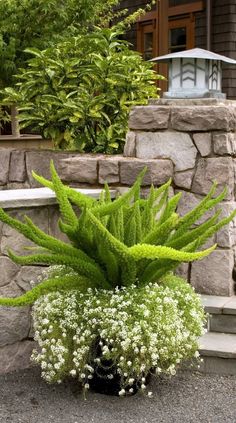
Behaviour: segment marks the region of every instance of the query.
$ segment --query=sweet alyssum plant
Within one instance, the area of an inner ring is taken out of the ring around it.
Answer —
[[[172,272],[180,262],[198,260],[209,254],[216,246],[200,251],[206,240],[236,215],[236,211],[226,218],[219,220],[220,211],[216,211],[213,216],[197,227],[192,225],[209,210],[213,209],[225,197],[225,191],[213,198],[217,187],[214,183],[209,194],[191,211],[181,218],[176,212],[181,193],[168,200],[168,192],[171,180],[159,188],[152,187],[146,200],[140,197],[140,188],[145,168],[129,191],[112,201],[108,185],[103,191],[98,202],[91,198],[63,185],[51,162],[51,181],[34,174],[36,180],[55,191],[61,212],[60,229],[68,238],[68,244],[43,232],[27,216],[24,223],[14,219],[0,208],[0,220],[19,231],[39,247],[38,253],[27,256],[17,256],[9,250],[9,257],[18,264],[26,265],[43,264],[51,266],[38,285],[18,298],[0,298],[0,305],[11,306],[21,306],[35,303],[33,313],[35,328],[35,337],[42,349],[34,354],[34,359],[41,364],[43,377],[50,382],[59,382],[68,375],[76,376],[87,389],[105,362],[111,364],[105,377],[111,380],[118,377],[121,387],[119,394],[133,393],[135,385],[144,390],[146,377],[152,368],[158,373],[163,372],[174,374],[176,366],[182,359],[192,357],[197,350],[197,338],[202,334],[204,314],[198,297],[185,281],[174,276]],[[79,218],[76,208],[80,210]]]

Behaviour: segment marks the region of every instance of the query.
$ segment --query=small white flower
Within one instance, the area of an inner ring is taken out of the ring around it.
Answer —
[[[151,398],[153,396],[153,392],[151,391],[149,391],[147,395],[149,395],[147,396]]]
[[[124,396],[125,394],[125,389],[121,389],[119,392],[119,396]]]
[[[76,376],[76,372],[77,373],[75,369],[72,369],[70,372],[71,376],[74,376],[72,377]]]
[[[84,387],[87,391],[90,387],[90,386],[87,382],[84,386]]]

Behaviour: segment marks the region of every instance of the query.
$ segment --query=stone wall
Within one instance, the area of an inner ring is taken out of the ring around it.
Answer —
[[[7,150],[0,150],[0,190],[12,189],[33,188],[42,186],[32,178],[32,170],[45,177],[50,178],[49,165],[52,158],[60,176],[63,181],[79,187],[102,187],[106,181],[113,186],[117,186],[121,185],[128,186],[134,182],[138,174],[143,167],[147,166],[148,170],[143,182],[144,187],[152,184],[159,185],[167,181],[173,175],[173,165],[171,160],[161,158],[158,160],[149,159],[129,158],[117,155],[111,156],[87,154],[83,154],[56,152],[51,150],[29,151],[18,151],[6,149]]]
[[[0,374],[17,369],[29,366],[29,359],[34,346],[31,319],[30,307],[11,308],[5,307],[0,307]],[[27,252],[24,247],[33,245],[32,243],[16,232],[16,231],[4,224],[0,223],[0,247],[1,251],[0,260],[0,296],[8,296],[12,297],[20,295],[31,288],[31,281],[37,281],[37,277],[42,273],[43,267],[39,266],[19,266],[12,262],[8,256],[8,248],[10,248],[19,254],[26,254]],[[30,208],[22,208],[7,210],[11,215],[20,219],[25,215],[29,216],[39,227],[48,233],[54,235],[58,233],[57,224],[59,213],[57,206],[49,206]]]
[[[124,154],[128,157],[136,157],[142,160],[169,160],[173,166],[173,184],[174,192],[182,191],[182,197],[179,206],[179,213],[185,213],[198,203],[209,190],[214,180],[218,182],[217,194],[226,186],[228,190],[225,199],[220,205],[224,217],[236,208],[235,185],[236,153],[236,102],[215,100],[198,100],[165,100],[153,101],[151,105],[135,107],[130,114],[129,127]],[[235,261],[236,241],[236,221],[233,221],[213,237],[211,241],[218,243],[218,248],[208,257],[201,261],[188,265],[182,265],[180,271],[200,293],[229,296],[234,294],[233,270]],[[209,213],[205,216],[209,218],[211,214]]]

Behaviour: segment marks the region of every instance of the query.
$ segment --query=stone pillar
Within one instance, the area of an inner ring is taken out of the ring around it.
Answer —
[[[162,159],[168,159],[172,161],[174,169],[173,186],[175,192],[183,191],[178,210],[180,214],[186,213],[196,205],[209,190],[214,180],[218,182],[217,193],[221,192],[226,185],[228,191],[224,201],[219,206],[222,210],[222,216],[226,216],[236,208],[235,185],[236,153],[236,102],[232,101],[215,99],[179,100],[162,100],[152,100],[148,106],[138,106],[133,108],[130,114],[129,125],[124,154],[126,156],[149,160]],[[189,280],[199,293],[217,295],[229,296],[234,294],[233,270],[235,261],[236,241],[236,220],[218,232],[211,241],[217,242],[218,247],[209,257],[189,265],[181,265],[180,272]],[[209,218],[210,212],[204,218]]]

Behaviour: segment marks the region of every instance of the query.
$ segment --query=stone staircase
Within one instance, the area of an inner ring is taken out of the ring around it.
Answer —
[[[213,373],[229,375],[236,375],[236,296],[228,297],[224,297],[208,295],[202,295],[202,302],[206,311],[209,315],[208,320],[208,331],[200,340],[200,349],[199,349],[201,356],[204,360],[199,371],[206,373]]]

